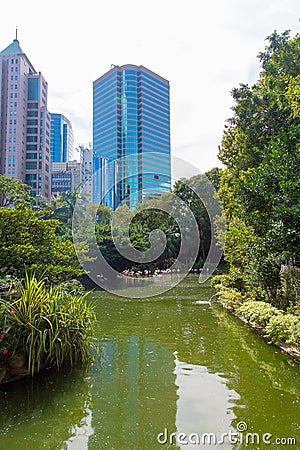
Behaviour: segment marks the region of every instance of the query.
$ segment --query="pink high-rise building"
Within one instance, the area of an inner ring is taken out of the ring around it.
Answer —
[[[50,196],[51,186],[50,163],[50,115],[47,109],[47,84],[41,73],[37,72],[21,48],[18,40],[14,39],[12,43],[0,53],[0,173],[21,180],[31,186],[31,195],[37,198]]]

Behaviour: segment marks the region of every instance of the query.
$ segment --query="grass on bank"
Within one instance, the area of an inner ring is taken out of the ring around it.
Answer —
[[[27,276],[21,286],[17,300],[0,300],[0,363],[5,363],[17,353],[24,352],[27,360],[28,371],[32,374],[47,366],[60,367],[64,362],[68,362],[72,365],[78,361],[86,362],[91,358],[93,349],[92,340],[94,333],[95,314],[93,306],[88,303],[86,298],[87,294],[69,294],[62,286],[48,288],[43,280],[39,280],[34,276]]]

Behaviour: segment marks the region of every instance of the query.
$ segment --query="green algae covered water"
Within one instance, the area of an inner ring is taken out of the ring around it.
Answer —
[[[77,367],[73,370],[45,371],[32,380],[24,379],[13,384],[2,386],[0,390],[0,450],[66,449],[79,450],[88,449],[141,450],[213,448],[269,449],[300,448],[300,380],[299,365],[275,348],[270,346],[245,325],[225,311],[213,298],[211,304],[207,303],[215,293],[210,287],[199,285],[197,276],[190,275],[178,286],[159,297],[132,300],[114,296],[103,291],[91,293],[91,299],[96,305],[98,324],[96,345],[98,350],[93,366],[86,368]]]

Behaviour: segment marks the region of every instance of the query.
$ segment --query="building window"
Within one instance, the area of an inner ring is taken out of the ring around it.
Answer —
[[[26,169],[29,170],[36,170],[37,168],[37,162],[33,161],[28,161],[30,162],[26,162]]]
[[[31,128],[27,128],[27,133],[30,134],[37,134],[37,128],[33,128],[29,127]]]
[[[36,125],[37,127],[38,123],[38,119],[28,119],[27,121],[27,125]]]
[[[37,153],[26,153],[26,159],[37,159]]]
[[[26,181],[32,180],[36,180],[37,176],[36,174],[27,174],[26,177]]]

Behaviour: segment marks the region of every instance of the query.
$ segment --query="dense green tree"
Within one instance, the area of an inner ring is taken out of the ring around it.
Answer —
[[[26,272],[33,272],[38,277],[47,277],[49,281],[53,281],[64,280],[82,272],[77,259],[72,242],[68,241],[62,242],[55,233],[58,222],[53,220],[39,220],[39,212],[34,212],[25,205],[20,205],[15,208],[0,208],[0,269],[18,277],[23,278]]]
[[[271,301],[276,302],[280,295],[280,268],[282,263],[298,254],[300,245],[300,203],[299,199],[300,181],[300,106],[299,84],[300,62],[300,35],[290,38],[289,31],[278,35],[276,31],[267,38],[268,44],[263,52],[259,54],[261,70],[258,82],[251,87],[243,84],[231,92],[235,102],[233,114],[225,128],[222,142],[218,156],[227,168],[222,172],[219,192],[224,205],[229,226],[226,249],[226,258],[232,265],[232,271],[238,269],[249,281],[249,275],[253,277],[252,282],[260,287]],[[248,255],[246,259],[237,257],[243,253]]]
[[[29,203],[33,203],[33,199],[30,196],[30,187],[21,181],[14,178],[8,177],[4,175],[0,175],[0,207],[15,206],[16,204],[24,202]]]

